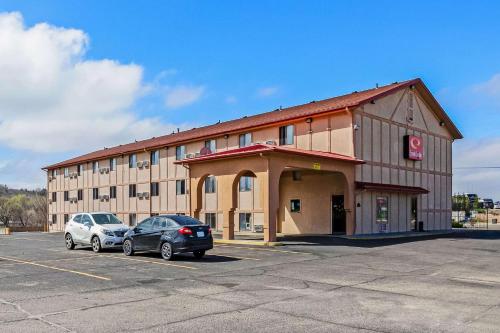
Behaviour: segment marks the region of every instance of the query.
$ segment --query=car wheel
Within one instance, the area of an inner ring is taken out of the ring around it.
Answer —
[[[173,252],[172,245],[168,242],[166,242],[162,244],[161,249],[161,254],[164,260],[172,260],[173,256]]]
[[[123,246],[123,251],[126,256],[130,256],[134,254],[134,252],[132,242],[132,241],[128,239],[124,241]]]
[[[65,237],[65,241],[66,247],[68,250],[73,250],[75,248],[75,244],[70,233],[67,233]]]
[[[201,259],[205,254],[205,250],[198,250],[193,252],[195,258],[197,259]]]
[[[98,236],[94,236],[91,241],[92,246],[92,250],[97,253],[101,251],[101,245],[100,240]]]

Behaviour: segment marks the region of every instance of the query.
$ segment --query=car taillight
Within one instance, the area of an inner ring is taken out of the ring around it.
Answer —
[[[184,227],[180,229],[179,228],[178,232],[183,235],[192,235],[192,230],[186,227]]]
[[[212,228],[208,227],[208,234],[211,234],[211,229]]]

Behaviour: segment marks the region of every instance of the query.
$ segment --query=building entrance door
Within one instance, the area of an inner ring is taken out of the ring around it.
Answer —
[[[333,195],[332,198],[332,233],[337,234],[346,234],[346,215],[344,205],[344,195]]]
[[[412,197],[411,199],[411,203],[410,222],[410,230],[413,231],[418,231],[418,225],[417,220],[418,222],[417,209],[418,209],[417,206],[418,200],[417,202],[417,197]]]

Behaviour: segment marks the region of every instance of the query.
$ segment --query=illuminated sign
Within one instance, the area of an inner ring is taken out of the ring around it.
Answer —
[[[316,170],[320,170],[321,168],[321,167],[320,163],[313,163],[313,169]]]
[[[404,158],[412,160],[420,161],[423,160],[423,142],[422,138],[417,136],[411,135],[408,135],[404,136]]]

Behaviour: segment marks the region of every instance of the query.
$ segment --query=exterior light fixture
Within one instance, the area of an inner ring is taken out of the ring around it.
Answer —
[[[312,123],[312,118],[310,117],[308,118],[306,118],[305,122],[308,123]]]
[[[444,121],[440,121],[439,125],[442,127],[445,125]]]

